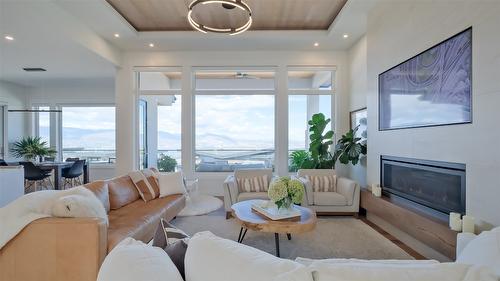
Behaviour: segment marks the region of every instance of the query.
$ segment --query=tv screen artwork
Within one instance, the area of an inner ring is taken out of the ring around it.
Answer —
[[[472,27],[460,33],[379,75],[379,130],[385,130],[454,124],[472,123]]]

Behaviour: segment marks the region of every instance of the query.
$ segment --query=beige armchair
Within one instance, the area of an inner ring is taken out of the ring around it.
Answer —
[[[236,170],[233,175],[227,177],[224,183],[224,203],[226,214],[226,218],[229,218],[231,214],[231,206],[238,202],[253,199],[268,199],[267,191],[272,178],[272,169],[243,169],[241,170]]]
[[[355,181],[345,178],[336,176],[335,170],[329,169],[300,169],[297,174],[298,179],[304,184],[306,197],[303,204],[319,213],[338,214],[346,215],[351,214],[357,217],[359,211],[360,191],[360,187]]]

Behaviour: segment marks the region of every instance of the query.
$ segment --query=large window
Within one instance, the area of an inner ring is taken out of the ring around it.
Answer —
[[[195,73],[195,171],[200,172],[229,172],[237,169],[254,168],[274,168],[275,154],[274,126],[275,110],[275,72],[267,70],[201,70]]]
[[[158,153],[157,164],[160,171],[170,171],[175,169],[179,170],[181,167],[181,95],[169,95],[167,96],[162,96],[157,108],[157,120],[158,134],[157,139]]]
[[[181,73],[179,68],[174,67],[158,71],[144,71],[138,73],[139,77],[139,153],[140,167],[156,167],[162,172],[170,172],[182,169],[181,144],[181,92]]]
[[[62,158],[76,158],[85,159],[91,163],[112,163],[116,160],[115,139],[115,107],[105,106],[95,106],[81,107],[66,106],[62,108]]]
[[[332,70],[320,70],[308,69],[300,70],[288,71],[288,79],[289,97],[288,110],[289,116],[288,127],[289,171],[294,172],[298,169],[291,162],[291,154],[295,151],[308,151],[310,142],[309,137],[309,127],[308,122],[314,114],[320,113],[324,114],[327,119],[331,119],[329,126],[325,131],[334,129],[334,121],[332,112],[333,104],[333,74]]]
[[[4,124],[6,120],[5,121],[6,106],[0,104],[0,159],[6,158],[5,157],[5,140],[4,138],[6,134],[5,133],[5,129],[6,129]]]
[[[43,112],[39,112],[36,113],[37,129],[36,135],[40,137],[41,137],[42,141],[44,141],[49,145],[54,145],[50,143],[50,112],[44,112],[42,111],[46,111],[50,110],[50,107],[46,106],[40,106],[35,108],[39,110]]]
[[[330,127],[324,131],[333,129],[333,121],[331,112],[332,96],[330,95],[291,95],[289,98],[289,136],[288,140],[289,146],[289,154],[295,151],[302,150],[308,151],[309,147],[309,127],[308,122],[315,113],[323,113],[325,117],[331,119]],[[295,172],[296,168],[289,166],[291,172]]]
[[[196,172],[210,172],[233,171],[240,168],[272,168],[274,163],[274,96],[268,95],[208,95],[206,96],[196,96]]]

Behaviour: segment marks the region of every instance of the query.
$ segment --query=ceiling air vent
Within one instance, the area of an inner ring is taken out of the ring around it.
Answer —
[[[24,68],[22,69],[28,72],[44,72],[47,70],[43,68]]]

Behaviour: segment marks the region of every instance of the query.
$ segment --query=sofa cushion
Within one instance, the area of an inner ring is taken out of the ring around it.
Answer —
[[[269,186],[269,182],[268,175],[255,175],[257,176],[249,177],[241,177],[237,178],[237,185],[240,193],[243,192],[267,192]]]
[[[175,217],[185,205],[185,197],[181,195],[173,195],[156,199],[146,202],[142,200],[138,200],[119,209],[110,211],[108,216],[109,220],[108,237],[108,252],[122,240],[127,237],[131,237],[144,242],[149,242],[153,237],[157,226],[162,218],[168,221]]]
[[[109,190],[108,185],[105,181],[99,180],[84,185],[87,189],[91,190],[102,203],[107,213],[109,213],[110,209],[109,194]]]
[[[336,175],[306,175],[305,177],[311,182],[314,192],[336,192],[337,190],[336,184],[337,180],[337,179]]]
[[[458,256],[456,262],[466,264],[487,266],[493,269],[498,277],[500,279],[500,227],[491,231],[484,231],[475,238],[468,243]]]
[[[139,280],[158,281],[166,280],[171,281],[183,281],[183,279],[175,266],[166,253],[162,249],[144,244],[143,242],[137,241],[131,238],[127,238],[120,243],[116,248],[111,251],[104,261],[99,271],[97,281],[135,281]]]
[[[391,280],[406,281],[425,280],[454,281],[493,281],[497,279],[488,268],[451,263],[423,263],[413,264],[409,263],[393,264],[387,264],[375,262],[347,263],[334,263],[318,261],[313,263],[308,267],[313,274],[315,281],[331,281],[334,275],[335,280],[354,281],[362,280],[365,281]]]
[[[202,232],[193,236],[190,240],[185,259],[186,276],[186,280],[193,281],[214,281],[227,280],[250,281],[271,281],[278,277],[293,271],[295,274],[295,279],[280,279],[283,280],[297,280],[312,281],[312,277],[310,272],[305,270],[305,266],[290,260],[278,258],[270,254],[249,246],[229,240],[218,237],[209,232]]]
[[[118,209],[139,199],[140,197],[138,192],[135,186],[129,176],[121,176],[107,181],[108,185],[109,193],[110,209],[114,210]]]
[[[256,199],[260,199],[269,200],[269,197],[267,192],[244,192],[238,194],[238,199],[237,197],[238,202],[248,200]]]
[[[315,192],[314,191],[313,196],[314,205],[323,206],[346,206],[347,202],[346,198],[342,195],[338,193],[334,192]]]

